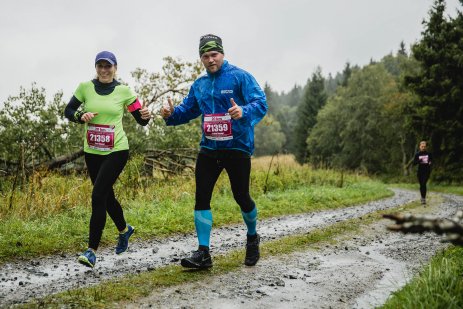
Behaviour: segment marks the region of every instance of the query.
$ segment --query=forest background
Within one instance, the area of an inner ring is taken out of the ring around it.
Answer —
[[[460,8],[455,17],[445,16],[445,0],[436,0],[423,24],[422,37],[408,50],[404,43],[398,43],[397,50],[362,67],[346,63],[343,71],[333,75],[324,76],[321,66],[311,75],[304,86],[295,85],[289,92],[275,92],[268,83],[263,86],[267,97],[269,109],[268,115],[255,128],[256,156],[293,153],[300,165],[307,163],[317,168],[332,168],[397,179],[412,174],[412,159],[420,140],[428,141],[430,150],[434,155],[432,179],[437,182],[460,183],[463,177],[463,168],[460,161],[463,151],[463,16]],[[24,182],[38,169],[59,169],[64,172],[74,169],[82,156],[82,125],[67,122],[62,115],[67,101],[62,92],[55,93],[50,101],[45,90],[34,83],[28,88],[22,87],[18,94],[12,95],[4,102],[0,112],[0,177],[17,182]],[[137,67],[132,73],[135,83],[133,88],[155,116],[169,95],[179,104],[193,82],[202,72],[201,63],[166,57],[161,72],[151,72]],[[163,120],[157,115],[147,127],[139,127],[128,113],[124,118],[124,127],[127,133],[133,155],[144,155],[149,149],[197,148],[200,137],[199,119],[181,127],[166,127]],[[1,181],[0,192],[4,193],[12,188],[9,181]]]

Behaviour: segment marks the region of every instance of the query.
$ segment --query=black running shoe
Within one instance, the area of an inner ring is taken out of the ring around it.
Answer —
[[[193,252],[191,256],[192,257],[184,258],[181,261],[181,265],[186,268],[188,268],[203,269],[212,267],[212,260],[210,255],[208,251],[198,250]]]
[[[247,266],[255,266],[258,261],[260,257],[259,245],[260,243],[260,236],[257,234],[255,239],[251,241],[248,240],[246,246],[246,253],[245,260],[244,264]]]

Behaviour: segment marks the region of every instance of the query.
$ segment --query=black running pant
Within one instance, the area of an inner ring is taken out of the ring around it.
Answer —
[[[251,158],[227,158],[223,159],[213,158],[201,153],[197,157],[195,175],[196,182],[195,210],[209,210],[213,189],[217,180],[223,169],[225,169],[228,174],[234,198],[243,212],[249,212],[253,210],[255,206],[254,202],[251,198],[249,192],[249,188],[251,164]]]
[[[427,189],[426,185],[428,180],[430,176],[430,172],[426,171],[421,171],[417,174],[420,187],[421,198],[426,198]]]
[[[120,204],[116,199],[113,190],[113,186],[127,162],[129,154],[129,150],[124,150],[105,155],[98,155],[85,153],[85,160],[90,177],[93,184],[92,199],[92,213],[90,221],[89,244],[89,248],[96,249],[98,248],[106,221],[106,212],[108,213],[119,231],[124,230],[126,226],[122,208]]]

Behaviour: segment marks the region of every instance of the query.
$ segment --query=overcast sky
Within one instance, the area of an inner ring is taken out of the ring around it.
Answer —
[[[131,84],[130,72],[139,66],[155,73],[160,70],[163,56],[172,56],[191,61],[198,59],[198,44],[200,36],[211,32],[222,37],[226,59],[253,74],[262,87],[266,81],[277,91],[289,91],[295,84],[304,85],[316,67],[320,66],[324,75],[341,71],[347,61],[360,65],[367,64],[371,58],[378,60],[388,53],[396,51],[402,40],[408,46],[420,39],[423,19],[427,19],[433,0],[260,0],[201,1],[197,0],[119,0],[108,1],[86,0],[71,1],[61,0],[1,0],[0,9],[0,105],[10,95],[18,95],[20,86],[29,88],[32,82],[46,89],[48,97],[62,89],[66,101],[81,81],[88,80],[94,76],[94,56],[101,50],[112,50],[118,59],[118,76]],[[458,0],[447,0],[447,14],[454,16],[457,9],[462,10]]]

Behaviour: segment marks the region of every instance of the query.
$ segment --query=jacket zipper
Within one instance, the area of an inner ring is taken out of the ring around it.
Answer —
[[[214,89],[215,77],[213,74],[212,83],[212,89],[211,93],[212,105],[212,113],[215,114],[215,110],[214,93]],[[214,145],[215,147],[213,148],[217,149],[217,141],[214,140]]]

